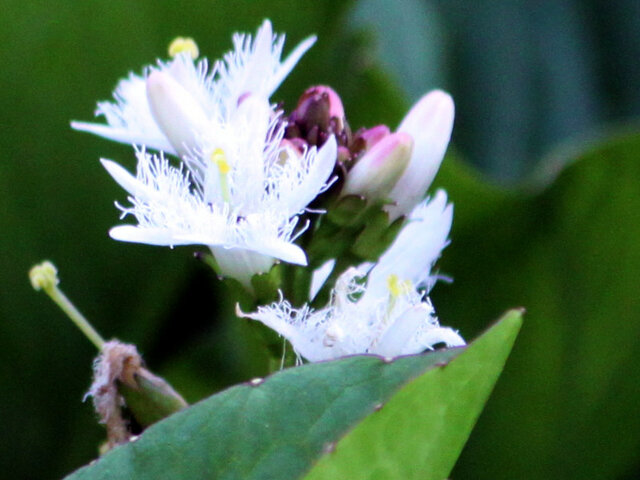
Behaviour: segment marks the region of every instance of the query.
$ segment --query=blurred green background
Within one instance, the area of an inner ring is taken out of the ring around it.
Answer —
[[[69,120],[91,120],[96,101],[109,98],[118,79],[164,55],[169,41],[177,35],[193,35],[205,56],[215,58],[230,48],[232,31],[252,31],[267,17],[289,38],[285,51],[313,32],[320,39],[274,97],[291,107],[306,86],[325,82],[341,93],[351,126],[396,125],[413,101],[435,86],[451,91],[458,107],[452,149],[436,182],[448,190],[456,209],[452,242],[441,262],[442,270],[456,281],[436,287],[432,297],[442,321],[471,339],[508,307],[527,307],[526,323],[506,370],[453,473],[452,478],[497,479],[631,479],[640,476],[640,300],[638,282],[640,267],[640,131],[636,122],[640,108],[640,3],[634,0],[448,1],[212,1],[172,2],[3,0],[0,12],[0,243],[0,383],[0,423],[2,427],[0,467],[8,478],[58,478],[94,458],[105,431],[95,421],[91,405],[81,400],[90,383],[93,348],[43,295],[31,291],[26,274],[31,265],[47,257],[61,270],[62,287],[104,335],[137,344],[151,369],[166,376],[191,402],[262,372],[255,342],[243,322],[231,321],[232,305],[214,275],[193,257],[194,248],[167,249],[113,242],[106,234],[119,215],[112,202],[126,198],[97,162],[100,156],[134,167],[132,149],[70,130]]]

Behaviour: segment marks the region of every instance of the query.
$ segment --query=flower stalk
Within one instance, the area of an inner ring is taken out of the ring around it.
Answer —
[[[131,430],[121,411],[123,404],[127,406],[140,426],[144,428],[188,406],[187,402],[162,378],[155,375],[144,367],[142,358],[134,345],[125,344],[117,340],[105,341],[89,322],[58,287],[59,281],[56,267],[48,260],[31,268],[29,275],[32,286],[37,291],[42,290],[63,310],[80,330],[96,347],[100,352],[94,363],[94,380],[85,397],[93,396],[93,403],[101,423],[105,424],[107,431],[107,449],[126,442],[132,438]]]
[[[59,307],[71,320],[78,328],[96,347],[100,351],[102,351],[105,341],[90,323],[80,312],[60,289],[58,286],[59,280],[56,267],[49,261],[45,261],[40,264],[35,266],[30,270],[29,275],[33,288],[38,291],[43,290]]]

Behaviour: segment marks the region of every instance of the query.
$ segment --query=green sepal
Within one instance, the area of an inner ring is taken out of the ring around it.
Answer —
[[[307,252],[311,268],[316,268],[329,259],[339,259],[350,265],[355,265],[364,261],[376,261],[395,238],[404,221],[404,216],[390,224],[388,213],[383,210],[384,206],[389,204],[388,200],[382,199],[372,202],[367,202],[363,197],[352,195],[335,200],[328,209],[326,215],[319,219],[317,227],[305,248]]]
[[[261,305],[273,302],[278,299],[278,292],[281,288],[282,282],[282,264],[276,264],[267,272],[254,275],[251,279],[251,284],[253,288],[254,297],[257,303]]]
[[[118,380],[118,390],[124,399],[128,408],[139,425],[144,428],[188,406],[187,402],[174,390],[168,382],[141,367],[133,376],[134,386]]]
[[[395,239],[401,228],[405,222],[405,217],[400,217],[390,224],[388,212],[380,209],[369,215],[364,229],[358,236],[350,251],[356,256],[365,260],[374,262],[378,260]]]
[[[198,258],[202,260],[207,265],[212,268],[217,275],[221,275],[221,272],[217,261],[214,256],[210,253],[197,253],[195,258]]]
[[[337,200],[327,211],[326,218],[335,225],[344,227],[352,225],[356,221],[358,217],[367,207],[367,201],[364,197],[355,195],[348,195]]]

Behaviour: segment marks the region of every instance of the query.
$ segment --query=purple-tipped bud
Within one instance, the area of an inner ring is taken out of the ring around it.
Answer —
[[[315,86],[306,90],[300,98],[296,108],[289,117],[289,129],[288,138],[299,136],[305,139],[312,145],[322,145],[331,134],[338,135],[344,131],[346,122],[342,101],[336,92],[328,86]]]
[[[198,137],[206,128],[208,121],[206,114],[193,96],[169,74],[159,71],[153,71],[146,80],[147,97],[150,109],[154,119],[161,130],[181,158],[195,148]]]
[[[451,96],[441,90],[435,90],[422,97],[412,108],[405,117],[398,128],[398,132],[410,135],[414,142],[413,152],[408,166],[389,195],[395,204],[386,207],[392,220],[409,213],[424,197],[438,170],[447,148],[453,127],[455,107]]]
[[[294,112],[297,118],[308,126],[318,125],[322,129],[328,128],[330,119],[335,118],[342,123],[344,119],[344,109],[340,98],[336,92],[331,88],[327,86],[315,86],[307,89],[300,98],[297,106]]]
[[[353,150],[356,152],[368,151],[378,142],[385,137],[390,134],[390,129],[385,125],[378,125],[368,129],[361,129],[354,135],[353,142]]]
[[[345,180],[342,195],[348,195],[353,194],[362,195],[370,200],[386,198],[395,186],[407,168],[413,151],[413,141],[410,135],[403,133],[393,133],[382,138],[366,153],[362,156],[348,173]]]

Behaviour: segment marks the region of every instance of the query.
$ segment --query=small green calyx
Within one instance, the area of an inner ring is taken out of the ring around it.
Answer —
[[[45,261],[40,264],[33,266],[29,272],[29,278],[34,289],[38,291],[42,289],[46,291],[58,286],[59,281],[56,267],[49,261]]]
[[[197,59],[199,55],[199,50],[197,45],[193,39],[188,37],[176,37],[170,44],[168,49],[168,53],[171,58],[174,58],[181,53],[186,52],[190,55],[193,60]]]

